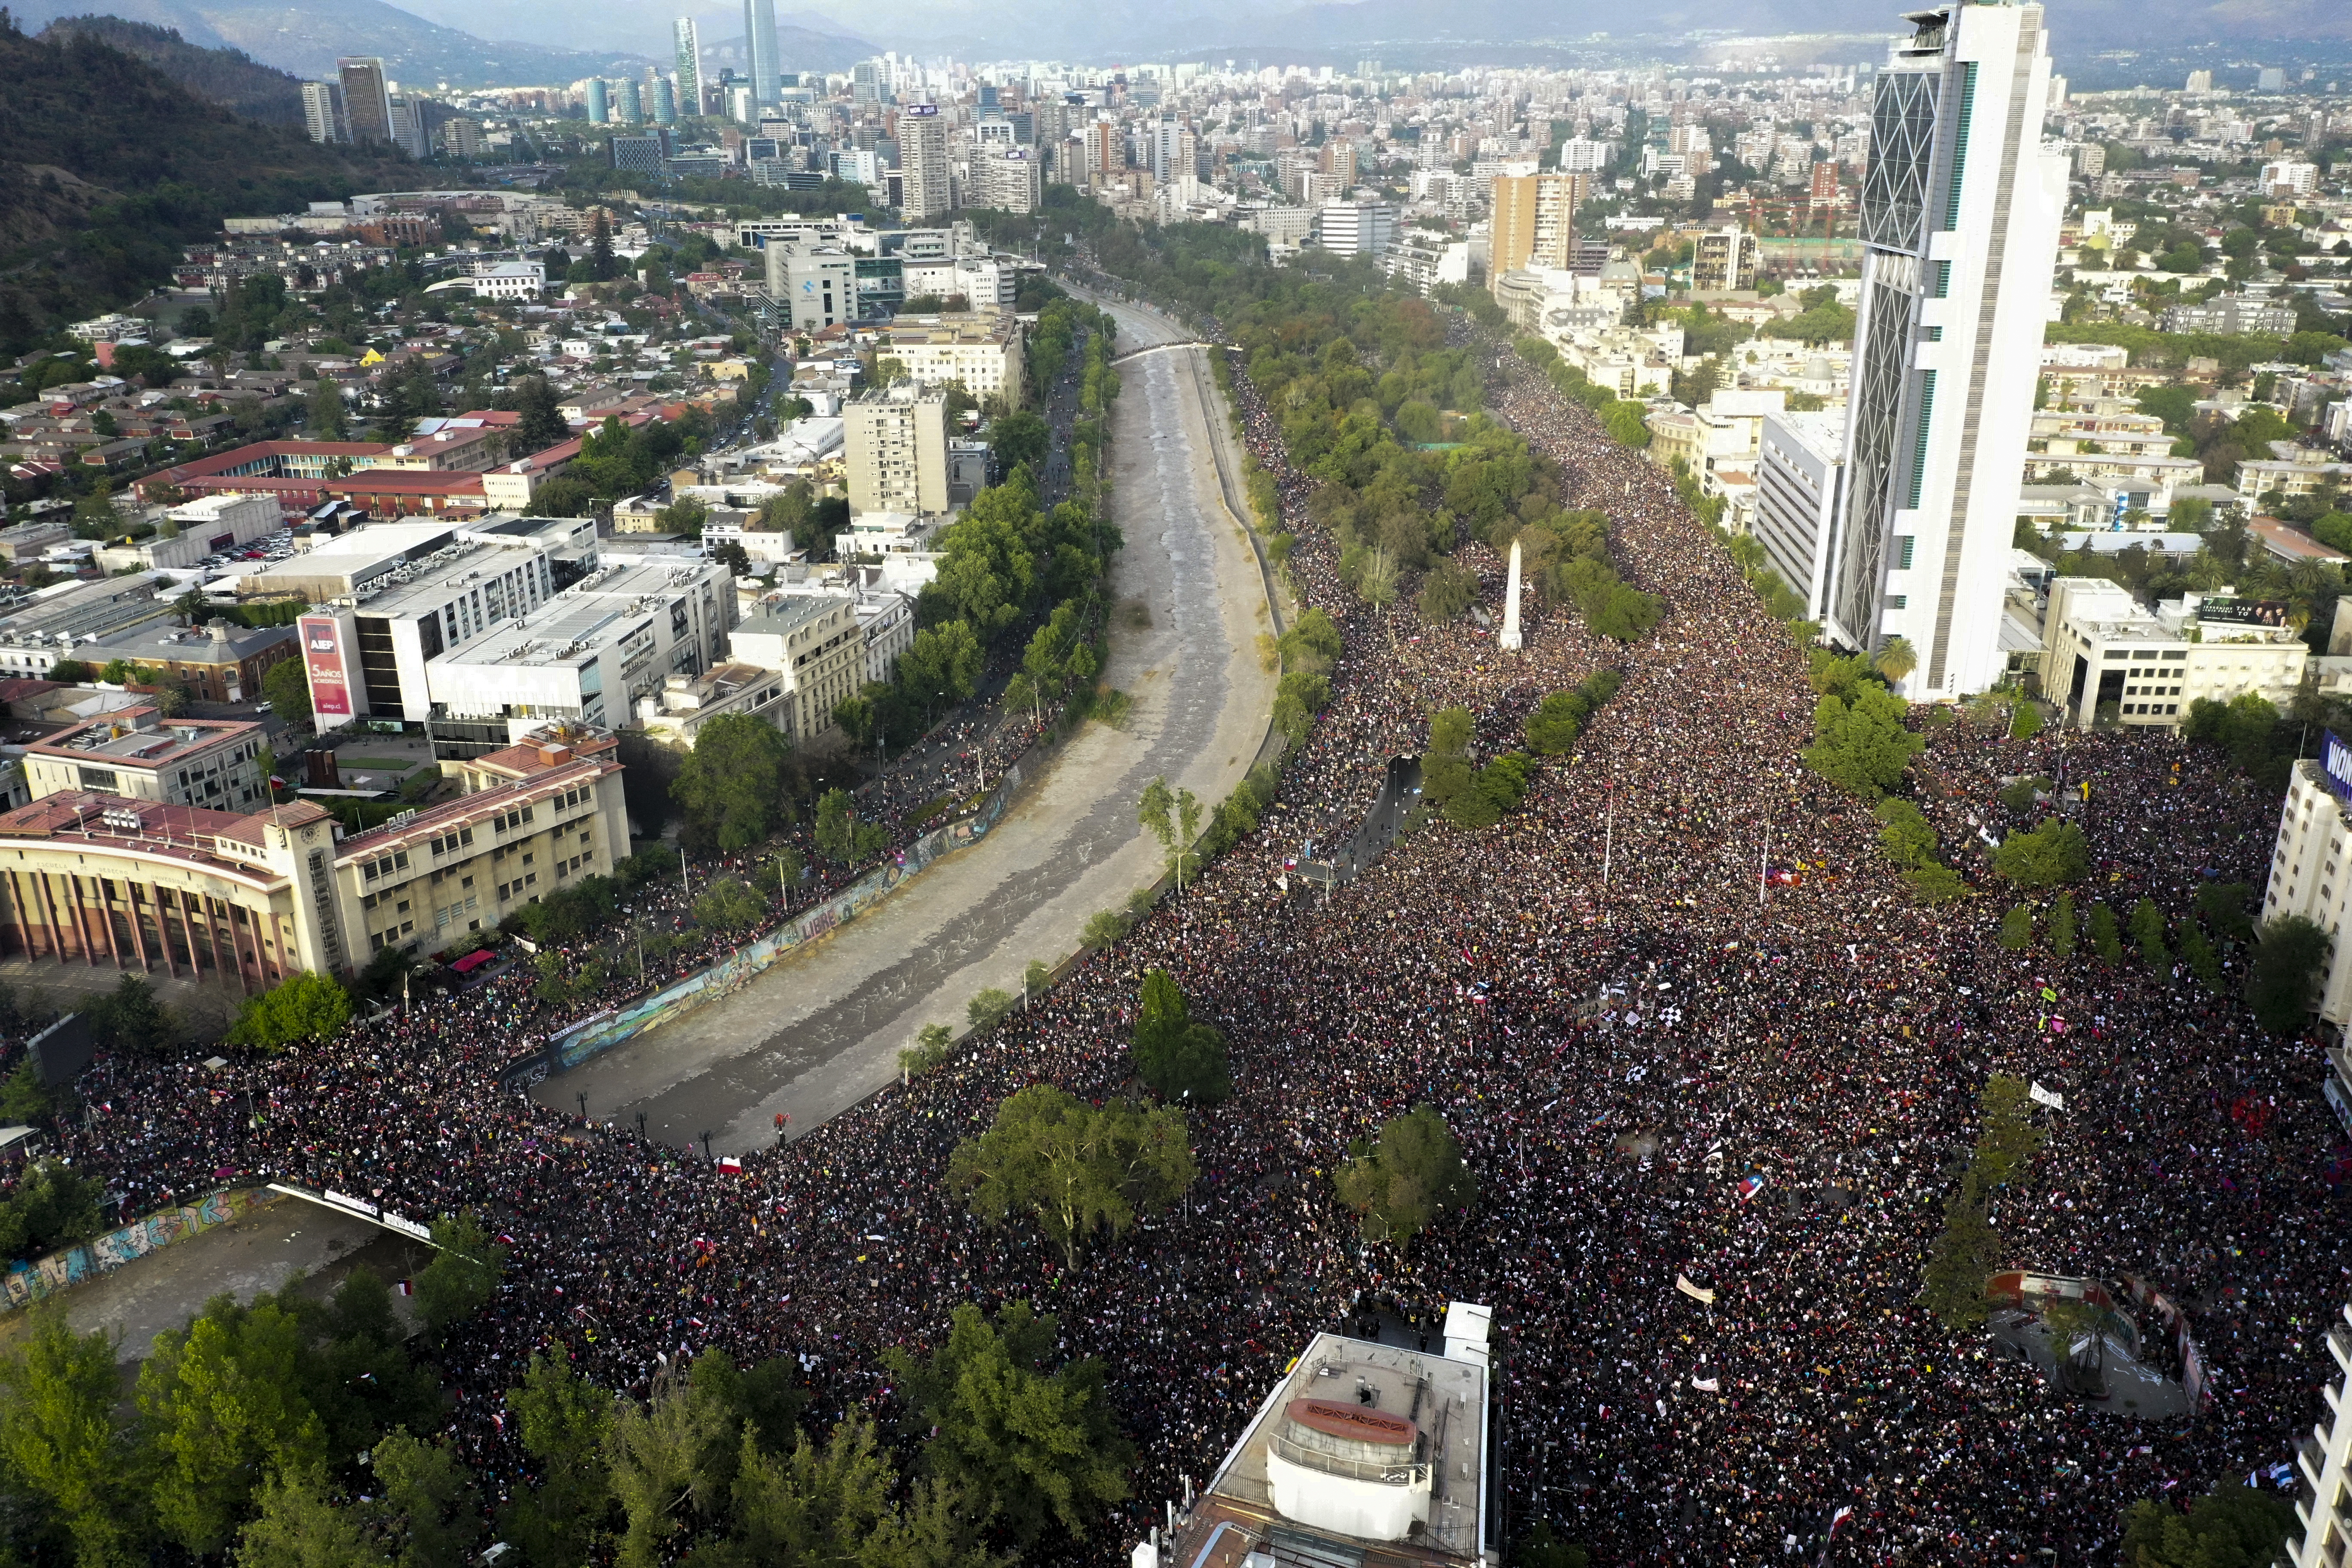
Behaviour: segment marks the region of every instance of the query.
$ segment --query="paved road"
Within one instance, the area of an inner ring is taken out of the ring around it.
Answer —
[[[1134,699],[1125,731],[1092,725],[1060,750],[983,842],[937,863],[875,910],[730,996],[542,1083],[533,1092],[546,1104],[572,1110],[583,1092],[595,1118],[646,1116],[647,1134],[681,1148],[709,1133],[713,1152],[739,1152],[771,1142],[778,1113],[801,1133],[895,1079],[897,1055],[928,1022],[962,1027],[968,999],[990,985],[1017,994],[1029,961],[1056,962],[1075,950],[1083,921],[1157,878],[1158,848],[1138,833],[1133,803],[1156,773],[1213,803],[1228,794],[1253,763],[1265,735],[1275,684],[1257,654],[1257,637],[1274,629],[1255,552],[1221,501],[1212,449],[1228,449],[1224,429],[1205,416],[1215,395],[1201,350],[1173,347],[1121,364],[1123,393],[1116,407],[1114,514],[1126,540],[1114,568],[1115,614],[1107,679]],[[1119,348],[1186,341],[1184,330],[1121,306]]]

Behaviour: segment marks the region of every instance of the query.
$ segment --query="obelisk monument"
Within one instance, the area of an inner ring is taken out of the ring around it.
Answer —
[[[1506,651],[1520,651],[1523,647],[1520,616],[1521,572],[1522,557],[1520,542],[1515,538],[1510,548],[1504,623],[1499,637],[1499,647]]]

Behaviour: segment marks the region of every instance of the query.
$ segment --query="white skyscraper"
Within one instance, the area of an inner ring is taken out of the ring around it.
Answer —
[[[688,117],[700,116],[703,110],[698,21],[691,16],[676,18],[674,25],[674,62],[677,100],[680,111]]]
[[[2050,70],[2041,5],[1971,4],[1909,14],[1916,31],[1895,46],[1876,87],[1860,224],[1864,250],[1845,452],[1847,505],[1830,540],[1823,575],[1828,628],[1836,638],[1868,652],[1900,636],[1916,650],[1917,668],[1901,685],[1917,701],[1984,690],[2000,676],[2004,591],[2067,172],[2063,155],[2042,146]]]
[[[324,143],[349,142],[352,137],[342,87],[336,81],[305,81],[301,87],[305,128],[312,141]]]
[[[781,70],[773,0],[744,0],[743,11],[746,37],[745,50],[753,99],[758,105],[770,105],[779,101]]]

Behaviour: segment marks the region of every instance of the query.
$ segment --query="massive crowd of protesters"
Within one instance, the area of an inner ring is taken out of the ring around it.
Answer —
[[[515,1245],[508,1288],[446,1347],[452,1436],[496,1494],[524,1472],[499,1401],[531,1352],[561,1339],[600,1383],[643,1396],[663,1363],[721,1345],[740,1360],[794,1354],[818,1398],[810,1420],[888,1399],[880,1351],[934,1342],[955,1302],[1029,1300],[1059,1314],[1066,1350],[1105,1358],[1121,1423],[1140,1449],[1130,1502],[1073,1556],[1106,1561],[1205,1478],[1309,1334],[1354,1321],[1367,1301],[1425,1329],[1453,1299],[1496,1308],[1499,1455],[1512,1532],[1545,1519],[1606,1563],[1778,1561],[1794,1550],[1872,1564],[2101,1561],[2132,1499],[2188,1497],[2288,1458],[2335,1368],[2323,1340],[2352,1282],[2327,1172],[2340,1136],[2317,1093],[2317,1050],[2259,1034],[2241,1006],[2175,975],[1996,946],[1997,897],[1924,908],[1888,868],[1868,811],[1802,769],[1814,700],[1802,655],[1662,474],[1504,355],[1496,411],[1565,469],[1576,504],[1608,510],[1620,571],[1667,605],[1654,633],[1625,647],[1530,603],[1526,651],[1507,656],[1475,618],[1425,626],[1406,600],[1376,613],[1342,587],[1268,415],[1236,377],[1246,437],[1299,538],[1292,582],[1345,630],[1331,699],[1261,828],[1032,1009],[975,1036],[953,1061],[719,1175],[703,1159],[500,1090],[490,1069],[551,1026],[520,974],[352,1026],[331,1043],[207,1070],[109,1060],[85,1086],[98,1111],[66,1144],[142,1199],[266,1175],[367,1196],[412,1216],[474,1207]],[[1916,1296],[1986,1073],[1999,1070],[2063,1091],[2046,1150],[1992,1215],[2012,1262],[2063,1274],[2140,1274],[2192,1308],[2215,1398],[2198,1420],[2147,1424],[2069,1398],[1934,1321]],[[1045,1079],[1088,1098],[1134,1091],[1125,1049],[1139,974],[1162,966],[1231,1040],[1235,1100],[1190,1117],[1202,1180],[1181,1206],[1093,1247],[1075,1270],[1030,1227],[982,1228],[941,1184],[950,1152],[1017,1088]],[[1955,724],[1921,760],[1948,850],[1992,816],[2000,778],[2041,771],[2091,781],[2097,869],[2179,913],[2202,880],[2261,883],[2273,807],[2211,759],[2148,737],[2005,739]],[[1302,844],[1346,832],[1395,756],[1420,751],[1433,708],[1470,707],[1483,753],[1512,746],[1528,707],[1607,664],[1626,677],[1568,757],[1542,766],[1524,808],[1484,834],[1432,826],[1327,897],[1283,881]],[[1328,1179],[1351,1141],[1420,1102],[1440,1109],[1464,1144],[1479,1198],[1402,1252],[1360,1242]],[[1501,563],[1470,548],[1489,621],[1500,621]]]

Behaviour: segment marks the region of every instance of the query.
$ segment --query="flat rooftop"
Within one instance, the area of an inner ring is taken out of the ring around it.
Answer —
[[[625,565],[611,565],[567,589],[521,619],[511,620],[444,654],[436,661],[446,666],[540,663],[574,665],[585,655],[604,647],[628,625],[656,611],[703,574],[706,563],[698,558],[672,561],[649,560]]]
[[[151,707],[119,711],[27,745],[27,752],[79,760],[101,759],[139,768],[160,769],[226,741],[260,735],[261,725],[250,721],[178,719],[158,722]]]
[[[1252,1417],[1180,1530],[1173,1552],[1161,1561],[1184,1567],[1237,1568],[1245,1556],[1333,1568],[1439,1568],[1480,1563],[1484,1547],[1487,1400],[1484,1308],[1465,1308],[1479,1318],[1475,1346],[1448,1338],[1446,1355],[1325,1332],[1318,1334]]]

